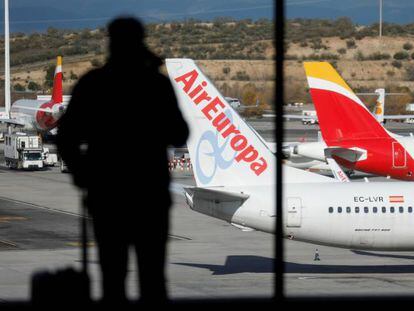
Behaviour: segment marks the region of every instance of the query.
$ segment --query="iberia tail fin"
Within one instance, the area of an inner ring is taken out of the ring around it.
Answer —
[[[52,97],[52,101],[55,103],[62,103],[63,101],[63,88],[62,83],[63,83],[62,62],[62,56],[57,56],[57,60],[54,77],[53,86]]]
[[[353,139],[389,137],[388,133],[380,123],[376,119],[332,66],[326,62],[305,62],[304,65],[311,95],[316,109],[323,138],[329,145],[329,142]]]

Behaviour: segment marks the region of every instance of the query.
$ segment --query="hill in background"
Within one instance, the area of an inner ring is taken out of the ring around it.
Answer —
[[[287,24],[286,48],[286,102],[310,102],[302,64],[305,60],[329,61],[337,68],[350,85],[357,91],[372,91],[379,87],[385,87],[388,91],[408,93],[405,97],[391,98],[397,105],[387,105],[388,109],[403,110],[403,103],[411,102],[414,85],[414,24],[401,25],[391,24],[384,24],[384,37],[378,39],[378,25],[360,26],[345,18],[334,20],[313,20],[299,19],[289,20]],[[184,22],[148,24],[147,45],[156,53],[162,57],[187,57],[196,59],[208,76],[215,82],[225,95],[240,98],[248,105],[253,104],[259,99],[263,109],[268,109],[273,105],[274,69],[273,21],[269,20],[234,20],[226,18],[218,18],[211,22],[191,20]],[[16,90],[25,90],[36,85],[39,90],[45,92],[49,90],[56,55],[64,55],[64,84],[67,94],[80,76],[86,71],[103,63],[106,57],[106,34],[103,28],[72,31],[49,28],[47,32],[29,34],[15,33],[11,39],[13,83]],[[367,102],[372,103],[375,98],[366,98]],[[48,79],[44,78],[49,71]]]

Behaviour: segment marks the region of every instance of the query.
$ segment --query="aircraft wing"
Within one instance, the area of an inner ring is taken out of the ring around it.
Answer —
[[[242,203],[247,200],[250,196],[246,194],[242,193],[231,192],[219,190],[215,190],[218,188],[208,188],[192,187],[183,188],[185,192],[201,200],[215,201],[221,202],[233,202],[240,201]]]
[[[291,115],[285,114],[284,113],[283,118],[288,119],[297,119],[301,120],[306,119],[318,120],[316,115],[308,115],[310,116],[304,115]],[[262,117],[267,118],[274,118],[277,116],[274,114],[263,114]]]
[[[52,113],[52,110],[49,108],[39,108],[23,106],[14,105],[14,106],[12,107],[17,108],[25,110],[37,111],[41,111],[47,113]]]
[[[288,115],[284,114],[283,117],[283,118],[290,119],[301,119],[299,120],[306,119],[310,119],[317,120],[317,116],[315,115]]]
[[[234,211],[240,207],[250,196],[246,194],[237,192],[231,192],[219,190],[216,188],[184,187],[184,193],[187,203],[190,207],[192,209],[196,208],[197,211],[201,212],[202,206],[221,205],[225,209],[230,209]]]
[[[385,115],[384,114],[383,119],[392,120],[396,120],[400,119],[398,120],[405,119],[414,119],[414,114],[410,114],[412,115]]]
[[[9,124],[11,125],[24,127],[25,125],[25,123],[16,119],[4,118],[0,118],[0,123]]]
[[[366,151],[361,149],[354,148],[334,147],[329,147],[324,150],[326,158],[332,158],[332,156],[336,156],[351,162],[355,162],[359,160],[363,160],[364,157],[366,157]]]
[[[334,159],[328,157],[327,160],[329,166],[336,180],[337,180],[340,182],[350,182],[349,178],[348,177]]]

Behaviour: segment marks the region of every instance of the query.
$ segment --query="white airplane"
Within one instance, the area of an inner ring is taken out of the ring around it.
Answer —
[[[374,107],[373,114],[377,120],[377,121],[381,123],[385,123],[387,119],[388,120],[405,120],[410,119],[414,117],[414,115],[408,115],[410,114],[404,115],[384,115],[385,107],[385,98],[386,96],[397,95],[406,95],[403,93],[386,93],[384,88],[379,88],[374,91],[374,93],[356,93],[356,95],[374,95],[378,96],[378,98]]]
[[[185,194],[189,207],[196,211],[229,222],[242,229],[254,229],[274,234],[276,213],[275,208],[275,156],[255,133],[231,107],[213,85],[203,74],[191,59],[166,59],[166,66],[183,114],[189,125],[191,132],[188,142],[188,148],[193,164],[196,186],[185,188]],[[414,250],[414,216],[413,211],[414,193],[412,184],[407,182],[341,183],[331,178],[289,167],[284,166],[284,212],[283,227],[284,237],[301,241],[340,247],[359,249],[388,250]]]
[[[7,114],[4,110],[0,116],[0,122],[16,126],[22,127],[29,130],[35,130],[41,132],[52,130],[57,124],[57,122],[66,109],[67,103],[63,101],[62,80],[63,79],[62,72],[62,57],[58,55],[54,78],[53,89],[51,98],[46,100],[22,99],[15,101],[11,106],[10,115],[12,116],[8,119]]]
[[[5,39],[5,46],[4,50],[5,54],[5,106],[0,113],[0,122],[13,126],[17,126],[42,132],[45,132],[55,128],[57,124],[57,121],[64,112],[66,105],[63,101],[62,86],[63,75],[62,72],[62,56],[57,56],[57,63],[55,71],[52,95],[50,100],[29,100],[25,99],[19,100],[11,104],[10,49],[9,22],[9,0],[4,0],[4,21],[5,29],[4,33]],[[11,130],[9,126],[9,131]]]

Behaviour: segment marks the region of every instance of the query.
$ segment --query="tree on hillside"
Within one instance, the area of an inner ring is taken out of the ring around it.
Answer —
[[[45,77],[45,84],[44,82],[45,87],[50,88],[54,87],[53,86],[54,74],[55,70],[55,66],[51,64],[50,64],[43,70],[46,72]]]
[[[15,91],[22,92],[26,90],[24,86],[19,83],[18,83],[14,85],[13,88]]]
[[[400,52],[396,52],[393,57],[396,60],[404,60],[409,58],[409,54],[407,52],[403,51],[398,51]]]
[[[34,81],[30,81],[28,84],[28,87],[27,88],[32,91],[37,91],[41,89],[41,86],[35,82]]]

